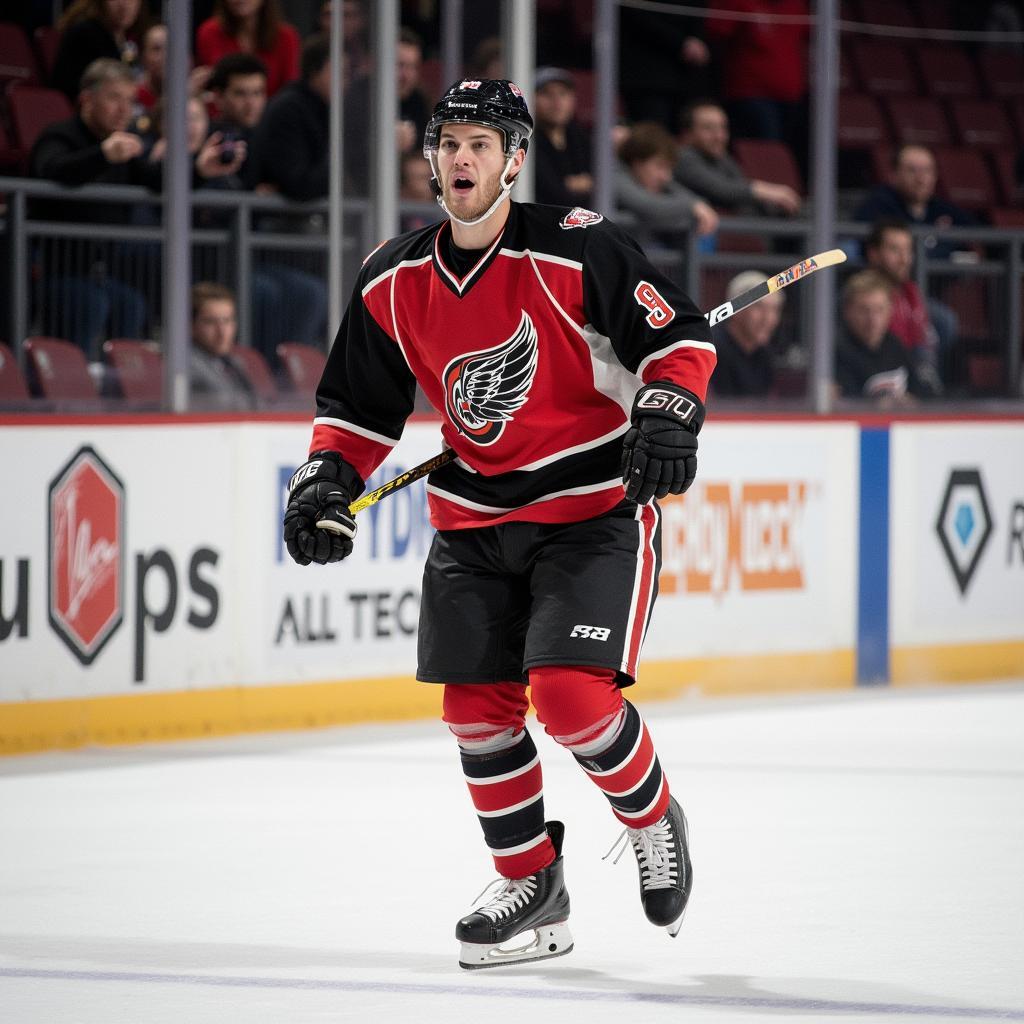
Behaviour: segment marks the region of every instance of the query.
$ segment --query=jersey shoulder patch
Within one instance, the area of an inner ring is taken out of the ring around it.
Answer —
[[[564,230],[570,230],[576,228],[584,229],[592,225],[602,222],[605,218],[601,214],[582,207],[574,207],[559,221],[559,226]]]

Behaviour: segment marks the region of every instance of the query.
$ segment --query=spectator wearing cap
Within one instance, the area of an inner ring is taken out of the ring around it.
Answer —
[[[726,322],[715,328],[715,343],[718,359],[710,386],[714,395],[721,397],[768,396],[773,392],[775,375],[771,343],[780,321],[784,298],[782,292],[775,292],[734,315]],[[766,281],[766,276],[756,271],[745,271],[732,278],[727,287],[726,299],[730,300]]]
[[[800,212],[801,198],[790,186],[748,178],[729,153],[729,120],[723,107],[711,100],[699,100],[687,106],[682,115],[683,142],[674,171],[675,179],[681,184],[706,199],[717,208],[736,213],[762,213],[794,215]]]
[[[542,67],[536,73],[533,111],[535,130],[531,143],[531,157],[534,165],[536,202],[564,206],[588,205],[594,184],[591,171],[591,146],[589,134],[575,121],[576,89],[572,74],[564,68]]]
[[[616,199],[619,207],[635,216],[640,235],[646,235],[649,242],[673,246],[678,244],[680,235],[695,229],[700,236],[712,235],[717,230],[718,218],[711,206],[673,179],[673,170],[678,158],[676,143],[664,128],[654,122],[642,122],[634,127],[619,149],[620,162],[616,172]]]

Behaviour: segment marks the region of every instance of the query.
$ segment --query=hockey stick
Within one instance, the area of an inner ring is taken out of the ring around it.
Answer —
[[[820,269],[837,265],[845,261],[847,257],[842,249],[833,249],[808,258],[720,305],[704,315],[712,326],[720,323],[772,293],[780,290]],[[350,505],[349,512],[354,515],[390,494],[455,461],[456,455],[452,448],[446,450],[362,496]],[[321,520],[316,524],[321,528],[333,529],[333,524],[328,520]]]

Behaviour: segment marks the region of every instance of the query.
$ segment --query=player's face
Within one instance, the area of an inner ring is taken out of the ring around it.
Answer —
[[[501,191],[501,177],[506,161],[501,133],[494,129],[478,125],[453,123],[444,126],[441,131],[437,159],[438,170],[445,203],[448,209],[461,220],[472,220],[481,215],[494,203]],[[520,149],[512,170],[521,165],[523,153]]]
[[[234,302],[224,299],[211,299],[202,304],[198,310],[193,321],[193,341],[214,355],[226,356],[234,346],[237,329],[237,322]]]
[[[880,345],[888,329],[892,311],[892,304],[889,296],[884,290],[877,290],[860,292],[851,297],[845,305],[844,313],[849,329],[868,349],[875,349]]]

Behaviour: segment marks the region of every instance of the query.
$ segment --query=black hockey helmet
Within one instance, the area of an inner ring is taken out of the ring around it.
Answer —
[[[519,148],[527,149],[534,124],[521,90],[511,81],[504,79],[461,79],[450,87],[436,105],[425,130],[424,153],[428,158],[438,150],[442,125],[451,122],[478,124],[498,130],[503,134],[505,156],[510,159]]]

